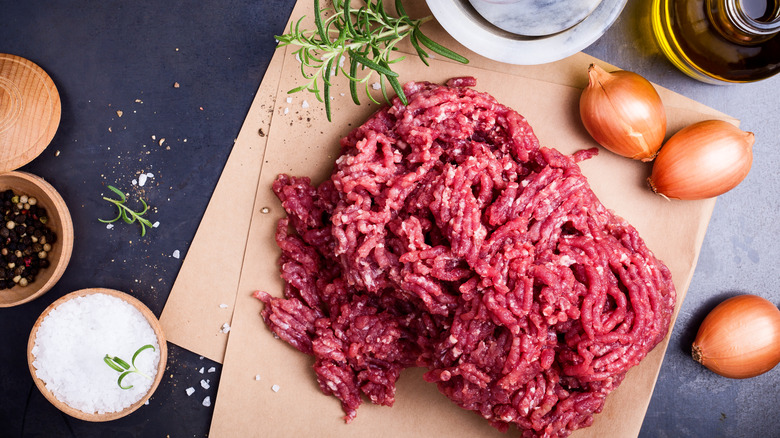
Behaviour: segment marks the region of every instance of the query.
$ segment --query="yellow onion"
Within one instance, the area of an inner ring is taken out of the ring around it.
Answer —
[[[644,161],[651,161],[663,143],[666,131],[666,114],[660,97],[651,83],[636,73],[625,71],[617,71],[609,73],[593,63],[588,70],[589,83],[580,97],[580,116],[585,127],[594,140],[607,149],[621,156]]]
[[[712,371],[726,377],[738,379],[753,377],[769,371],[780,362],[780,311],[773,303],[759,296],[747,294],[729,298],[718,305],[706,316],[700,327],[692,347],[693,358]]]
[[[753,133],[743,131],[727,122],[718,120],[708,120],[691,125],[679,131],[668,140],[659,153],[653,165],[652,173],[648,181],[653,191],[669,198],[692,200],[714,197],[724,193],[735,187],[747,176],[752,164],[752,147],[755,141]]]

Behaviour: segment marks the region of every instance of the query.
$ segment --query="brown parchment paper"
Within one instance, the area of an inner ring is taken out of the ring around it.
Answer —
[[[505,435],[494,430],[476,415],[460,409],[422,380],[422,370],[406,370],[399,381],[395,407],[389,408],[363,404],[354,423],[344,426],[339,401],[320,392],[311,368],[312,360],[272,336],[259,317],[261,306],[250,294],[260,288],[280,297],[282,286],[276,262],[280,253],[274,241],[275,223],[284,213],[269,187],[279,173],[310,176],[317,183],[328,176],[339,149],[337,141],[377,109],[376,105],[353,106],[344,82],[337,82],[333,97],[333,123],[326,122],[321,104],[311,95],[300,93],[288,96],[286,91],[298,85],[300,67],[294,56],[279,50],[271,62],[160,319],[170,341],[224,364],[210,434],[215,437],[250,436],[273,437],[306,436],[456,436],[518,436],[517,430]],[[569,153],[595,145],[580,124],[577,103],[591,62],[611,67],[583,53],[543,66],[508,66],[479,57],[456,44],[434,23],[428,23],[426,33],[469,57],[471,65],[465,66],[444,60],[432,60],[429,69],[411,57],[396,66],[402,81],[419,80],[442,82],[454,76],[471,75],[478,78],[477,89],[491,94],[526,117],[543,145]],[[667,201],[649,192],[644,184],[651,166],[616,156],[602,149],[599,156],[580,164],[601,202],[634,225],[654,252],[670,267],[678,292],[678,309],[688,288],[715,199],[691,202]],[[666,348],[666,340],[629,374],[621,387],[610,396],[604,410],[589,429],[576,432],[574,436],[629,437],[638,434]],[[669,134],[694,121],[715,118],[738,122],[699,103],[658,87],[668,113]],[[217,245],[231,255],[217,266],[207,257]],[[312,14],[310,0],[297,3],[292,19]],[[219,331],[226,321],[233,327],[228,335]],[[428,12],[420,2],[414,2],[420,16]],[[217,218],[234,217],[228,226]]]

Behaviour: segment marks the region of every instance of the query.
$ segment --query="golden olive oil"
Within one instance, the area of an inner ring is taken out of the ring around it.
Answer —
[[[780,72],[780,0],[653,0],[651,17],[653,31],[661,49],[674,65],[690,76],[702,81],[712,83],[740,83],[761,80]]]

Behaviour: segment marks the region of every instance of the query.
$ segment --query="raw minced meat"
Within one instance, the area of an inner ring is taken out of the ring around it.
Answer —
[[[354,418],[363,394],[375,404],[393,405],[396,381],[404,367],[426,367],[425,380],[436,383],[440,391],[463,408],[476,412],[502,431],[514,424],[527,436],[561,437],[592,423],[594,413],[601,412],[606,396],[620,384],[629,368],[637,364],[667,333],[676,296],[669,270],[649,250],[633,227],[600,204],[575,162],[596,154],[592,149],[569,156],[541,146],[524,118],[487,94],[473,91],[474,78],[458,78],[444,86],[412,81],[404,89],[410,103],[404,107],[397,98],[341,141],[342,151],[330,178],[315,188],[306,177],[279,176],[272,186],[288,215],[278,222],[276,238],[281,250],[281,274],[286,283],[283,299],[259,291],[255,295],[266,304],[261,314],[270,330],[299,350],[315,357],[314,371],[323,392],[340,398],[348,422]]]

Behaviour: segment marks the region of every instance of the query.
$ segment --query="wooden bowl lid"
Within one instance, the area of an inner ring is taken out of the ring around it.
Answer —
[[[38,156],[49,144],[53,138],[59,125],[61,116],[61,102],[56,86],[44,70],[29,60],[11,54],[0,54],[0,173],[16,169],[28,163]]]

